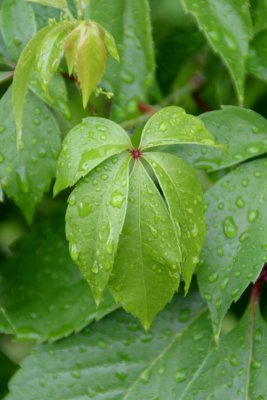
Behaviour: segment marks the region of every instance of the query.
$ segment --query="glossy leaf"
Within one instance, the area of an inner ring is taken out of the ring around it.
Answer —
[[[82,33],[84,29],[84,23],[80,23],[77,27],[70,32],[67,36],[64,43],[64,50],[67,63],[68,67],[69,75],[71,75],[73,71],[75,65],[77,61],[77,55],[80,42],[82,38]]]
[[[54,189],[55,194],[69,186],[74,185],[79,179],[87,174],[98,165],[106,159],[127,149],[131,148],[131,143],[129,138],[124,130],[112,121],[101,118],[85,118],[83,122],[71,130],[68,134],[63,143],[63,148],[58,161],[58,165],[57,178]]]
[[[68,7],[67,0],[26,0],[33,3],[36,3],[47,6],[52,7],[64,9],[67,9]]]
[[[238,300],[241,295],[250,283],[255,281],[267,259],[267,227],[265,223],[267,216],[267,186],[266,182],[267,174],[267,159],[250,162],[241,166],[223,178],[208,191],[205,198],[207,206],[207,235],[203,250],[203,264],[199,267],[197,276],[201,292],[208,302],[213,324],[214,333],[218,338],[222,320],[233,301]]]
[[[19,395],[20,400],[42,400],[48,397],[58,400],[65,398],[100,398],[113,400],[124,399],[144,399],[154,392],[152,382],[156,385],[157,394],[159,398],[169,399],[172,394],[178,392],[190,382],[192,370],[200,365],[209,347],[210,341],[210,325],[206,315],[196,297],[193,295],[186,299],[180,296],[175,297],[173,301],[156,319],[150,333],[144,333],[143,329],[137,325],[134,319],[123,312],[117,312],[79,334],[51,345],[44,345],[35,349],[32,355],[22,363],[22,367],[10,384],[11,393],[6,399],[15,400]]]
[[[209,131],[206,128],[200,119],[191,115],[185,113],[185,112],[182,108],[174,106],[170,106],[162,109],[153,115],[148,121],[143,129],[141,141],[140,145],[142,149],[146,149],[165,145],[189,143],[212,146],[216,145],[213,137]]]
[[[77,187],[72,193],[69,199],[69,204],[66,216],[66,234],[70,244],[70,253],[80,268],[84,276],[89,282],[97,304],[101,301],[104,290],[107,285],[112,270],[120,236],[124,222],[126,212],[128,193],[128,182],[130,155],[124,152],[122,155],[111,158],[103,163],[78,183]]]
[[[265,398],[266,394],[266,387],[265,380],[267,364],[266,358],[267,352],[266,339],[267,331],[266,324],[260,315],[259,309],[257,308],[255,317],[253,310],[250,314],[248,310],[241,321],[233,331],[221,340],[219,348],[214,348],[207,356],[201,366],[191,378],[190,383],[179,400],[208,399],[220,400],[223,398],[236,399],[261,400]]]
[[[267,62],[266,58],[267,54],[267,31],[265,30],[258,34],[252,41],[248,59],[248,71],[259,79],[267,83]]]
[[[202,114],[200,117],[207,128],[219,142],[224,145],[227,151],[222,151],[214,147],[184,146],[170,146],[167,151],[173,152],[190,162],[196,168],[211,171],[215,171],[236,165],[251,158],[256,157],[267,152],[267,120],[259,114],[251,110],[239,107],[229,106],[223,106],[223,109]]]
[[[139,114],[138,103],[148,101],[148,92],[153,84],[155,67],[149,7],[147,0],[116,0],[114,3],[109,0],[90,0],[86,16],[100,23],[114,37],[118,50],[121,62],[118,64],[116,60],[109,59],[103,82],[103,87],[107,90],[114,93],[112,105],[111,118],[120,121],[127,119]]]
[[[6,194],[19,206],[28,222],[31,221],[35,207],[41,199],[45,191],[48,190],[52,177],[55,175],[56,163],[60,147],[60,139],[58,127],[51,113],[42,102],[37,99],[34,95],[29,94],[25,108],[24,123],[23,149],[17,150],[16,144],[16,131],[14,118],[11,112],[12,106],[11,100],[12,94],[12,86],[1,99],[0,105],[0,183]]]
[[[205,228],[204,205],[203,196],[199,181],[193,169],[186,162],[179,158],[168,154],[151,152],[146,154],[145,158],[151,165],[155,173],[167,203],[170,212],[178,243],[182,251],[182,274],[186,284],[185,289],[187,293],[195,269],[205,236]]]
[[[36,32],[36,25],[34,13],[30,5],[24,0],[2,0],[0,11],[0,25],[2,34],[8,51],[13,60],[16,61],[24,47]]]
[[[94,320],[97,320],[117,308],[110,295],[105,294],[103,301],[97,310],[89,286],[80,274],[78,269],[69,256],[68,246],[64,235],[64,219],[61,215],[54,218],[34,231],[28,236],[22,239],[11,249],[13,256],[1,264],[0,305],[5,312],[5,316],[11,321],[15,336],[17,340],[50,341],[65,337],[73,332],[77,332]],[[7,331],[0,321],[0,332]]]
[[[148,329],[154,317],[171,299],[174,293],[178,288],[181,256],[174,228],[166,206],[160,194],[140,161],[137,161],[130,176],[129,196],[126,216],[110,283],[111,292],[116,301],[122,304],[124,309],[140,319],[145,328]]]
[[[40,42],[46,35],[50,31],[51,27],[47,26],[37,33],[30,41],[26,46],[23,51],[16,67],[13,83],[13,91],[12,95],[13,111],[16,123],[17,137],[17,141],[20,142],[22,134],[23,116],[24,109],[28,87],[32,78],[32,76],[36,63],[36,54],[40,44]]]
[[[215,0],[199,0],[195,1],[189,0],[182,0],[185,9],[193,14],[196,19],[200,29],[203,31],[214,51],[220,55],[228,68],[234,83],[240,103],[243,103],[246,59],[248,52],[249,43],[252,33],[252,25],[249,10],[249,0]]]

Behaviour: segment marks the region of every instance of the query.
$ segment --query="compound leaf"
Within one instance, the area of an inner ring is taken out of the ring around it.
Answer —
[[[67,237],[70,242],[70,252],[73,258],[79,266],[83,274],[88,281],[90,285],[96,301],[99,304],[113,268],[114,259],[117,249],[120,235],[124,222],[127,204],[128,192],[128,182],[130,155],[124,151],[124,153],[105,161],[82,180],[78,184],[69,199],[69,204],[66,216],[66,231]]]
[[[199,267],[197,275],[201,293],[207,300],[211,315],[215,336],[218,338],[222,320],[232,302],[238,300],[241,295],[250,283],[255,281],[267,259],[267,227],[265,223],[267,216],[267,168],[267,159],[262,160],[256,160],[241,166],[223,178],[206,193],[205,199],[207,206],[207,235],[203,250],[203,264]]]
[[[168,206],[176,233],[177,240],[181,247],[183,257],[181,266],[182,270],[182,274],[186,284],[185,289],[187,293],[195,269],[205,236],[205,228],[204,205],[203,196],[200,184],[194,171],[188,163],[177,157],[169,154],[149,152],[145,154],[145,158],[151,165],[159,182]]]
[[[116,301],[120,302],[126,310],[139,318],[146,329],[148,329],[154,317],[171,299],[179,284],[179,277],[181,256],[172,222],[166,206],[160,194],[140,161],[137,161],[130,176],[129,197],[126,216],[110,283],[112,294]]]
[[[55,194],[69,186],[74,185],[79,179],[87,174],[99,164],[106,159],[127,149],[131,148],[131,142],[126,132],[120,126],[109,120],[102,118],[89,118],[83,119],[83,122],[71,130],[66,137],[63,143],[63,147],[58,162],[57,178],[54,189]]]

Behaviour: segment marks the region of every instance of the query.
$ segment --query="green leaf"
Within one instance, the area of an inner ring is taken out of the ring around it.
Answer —
[[[126,310],[139,318],[146,329],[148,329],[154,317],[171,299],[174,293],[178,288],[181,257],[174,228],[166,206],[160,194],[140,161],[137,161],[131,174],[130,179],[128,204],[125,221],[117,253],[110,283],[111,292],[116,301],[120,302]]]
[[[36,73],[30,83],[30,87],[31,91],[48,105],[64,116],[65,118],[69,120],[71,116],[71,114],[66,84],[64,79],[59,73],[55,73],[51,79],[50,83],[49,83],[47,92],[43,91],[40,81]]]
[[[51,26],[47,26],[37,33],[30,41],[23,50],[16,67],[13,83],[13,91],[12,95],[13,111],[16,123],[17,137],[17,142],[19,143],[22,135],[23,115],[27,91],[36,65],[36,55],[41,41],[51,29]]]
[[[44,193],[49,187],[52,178],[55,174],[56,166],[56,161],[60,147],[60,139],[58,127],[51,113],[42,102],[37,99],[34,95],[29,94],[25,107],[24,124],[25,129],[23,141],[23,148],[18,151],[16,147],[16,131],[14,118],[10,111],[12,107],[11,99],[12,95],[12,86],[1,99],[0,105],[0,184],[8,196],[19,206],[28,222],[31,221],[35,207],[41,199]]]
[[[8,51],[14,62],[19,58],[20,53],[28,42],[36,32],[36,25],[34,13],[30,5],[29,6],[25,0],[2,0],[0,12],[0,25],[2,34]]]
[[[203,196],[199,181],[194,171],[187,162],[172,155],[161,153],[146,153],[145,158],[151,165],[155,173],[167,203],[171,216],[177,239],[182,251],[182,274],[186,284],[185,289],[187,293],[194,272],[205,236],[205,228],[204,205]]]
[[[190,0],[182,0],[185,9],[193,14],[196,19],[200,29],[203,31],[214,51],[220,55],[230,72],[240,103],[243,103],[245,74],[246,70],[245,66],[248,53],[249,41],[252,34],[252,26],[249,9],[249,0],[198,0],[194,1]]]
[[[0,71],[0,84],[9,80],[12,79],[14,72],[12,71]]]
[[[101,27],[104,34],[104,42],[107,49],[110,55],[118,62],[120,61],[120,59],[116,44],[116,43],[113,36],[106,30]]]
[[[90,0],[86,16],[100,23],[114,37],[118,50],[121,61],[119,65],[115,60],[109,59],[103,82],[103,86],[106,90],[114,93],[114,98],[112,105],[111,118],[120,121],[133,117],[139,114],[138,103],[148,101],[148,93],[154,81],[154,70],[155,66],[152,37],[149,5],[147,0],[116,0],[114,3],[109,0]],[[107,47],[107,36],[105,42]]]
[[[64,50],[67,63],[68,67],[69,75],[71,75],[76,64],[77,60],[78,46],[79,48],[80,41],[82,37],[83,27],[84,29],[84,23],[80,23],[77,27],[70,32],[67,36],[64,43]]]
[[[112,400],[133,398],[136,392],[135,400],[150,398],[171,399],[173,394],[178,392],[190,381],[192,370],[199,367],[209,347],[210,341],[210,324],[196,296],[192,295],[186,299],[181,296],[175,297],[172,303],[158,316],[150,333],[145,334],[132,317],[121,311],[115,313],[81,333],[51,345],[45,345],[37,347],[31,356],[23,361],[21,370],[15,375],[10,384],[10,395],[6,398],[10,400],[42,400],[46,398],[57,400],[64,398],[83,398],[108,399]],[[156,385],[154,396],[149,396],[149,387],[153,393],[153,384]],[[182,379],[182,373],[186,376]]]
[[[265,30],[257,35],[253,40],[251,44],[248,60],[248,71],[259,79],[267,83],[267,63],[266,58],[267,52],[266,47],[267,49],[267,31]]]
[[[141,144],[140,142],[141,149],[145,149],[172,144],[177,144],[190,143],[204,145],[209,145],[213,146],[216,145],[213,137],[209,131],[205,127],[202,121],[197,117],[186,114],[183,109],[175,106],[170,106],[162,109],[156,113],[149,119],[144,128],[142,133]]]
[[[115,253],[116,255],[120,235],[123,227],[126,212],[128,193],[128,181],[130,154],[124,153],[121,155],[107,160],[94,170],[81,181],[80,181],[70,197],[66,217],[66,233],[67,237],[70,242],[70,252],[74,260],[79,266],[83,274],[88,281],[90,285],[96,301],[99,304],[113,268]]]
[[[206,215],[207,225],[207,235],[203,250],[203,264],[199,267],[197,275],[201,293],[207,300],[211,315],[215,335],[217,339],[223,318],[233,301],[237,301],[249,284],[255,281],[267,259],[267,227],[265,223],[267,216],[267,168],[267,159],[255,161],[242,165],[215,184],[206,194],[207,211]]]
[[[0,397],[4,396],[7,392],[8,387],[7,386],[9,380],[16,370],[17,368],[18,367],[14,364],[0,351]]]
[[[83,119],[83,122],[71,130],[66,137],[63,143],[63,148],[58,161],[57,178],[54,189],[55,194],[64,189],[75,184],[80,178],[86,175],[99,164],[110,157],[132,147],[130,140],[126,133],[120,126],[109,120],[101,118],[89,118]]]
[[[251,10],[253,18],[254,26],[254,32],[256,33],[263,30],[267,28],[267,1],[265,0],[257,0],[255,4],[252,4],[252,6]]]
[[[215,147],[181,146],[171,146],[164,151],[173,152],[190,162],[195,168],[202,169],[209,171],[215,171],[236,165],[253,157],[256,157],[267,152],[267,120],[259,114],[251,110],[232,106],[223,106],[223,109],[202,114],[200,117],[209,131],[211,132],[216,140],[227,148],[228,152],[223,152]]]
[[[200,367],[191,378],[191,382],[178,400],[205,399],[209,399],[220,400],[224,398],[235,399],[244,399],[263,400],[266,395],[266,383],[265,379],[267,364],[267,349],[266,340],[267,330],[265,321],[263,320],[257,307],[255,317],[253,308],[249,314],[248,310],[241,321],[233,331],[221,340],[219,348],[214,348],[208,355]]]
[[[1,264],[0,305],[5,312],[6,317],[11,321],[16,340],[32,340],[40,342],[46,340],[53,341],[80,330],[94,320],[98,320],[118,307],[109,294],[105,294],[103,301],[97,310],[89,287],[70,257],[64,231],[64,220],[63,215],[58,215],[23,238],[11,249],[14,255]],[[7,331],[0,321],[0,332]]]
[[[68,9],[68,7],[67,0],[26,0],[33,3],[37,3],[43,5],[51,7],[64,9]]]

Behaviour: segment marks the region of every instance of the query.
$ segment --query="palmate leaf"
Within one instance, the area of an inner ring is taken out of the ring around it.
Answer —
[[[19,206],[28,222],[31,221],[36,206],[41,199],[44,192],[48,190],[52,178],[56,172],[56,161],[60,148],[60,140],[59,129],[52,114],[42,102],[36,98],[33,94],[29,94],[26,105],[24,119],[24,125],[25,129],[23,142],[25,146],[18,151],[16,147],[16,131],[14,118],[10,111],[12,107],[12,87],[10,87],[0,101],[0,184],[7,196],[13,199],[15,203]]]
[[[0,308],[4,313],[4,317],[11,323],[9,327],[3,318],[0,322],[0,332],[13,334],[17,340],[28,340],[42,342],[47,340],[51,341],[65,337],[71,333],[79,331],[91,322],[101,318],[118,307],[110,296],[106,293],[100,306],[96,308],[89,286],[79,272],[69,255],[68,246],[64,236],[64,219],[62,214],[55,216],[16,244],[11,249],[13,256],[1,263],[0,268],[1,281],[0,286]]]
[[[63,149],[59,158],[55,193],[78,182],[76,188],[70,198],[67,214],[67,232],[72,256],[91,286],[98,304],[106,284],[110,287],[113,296],[127,310],[139,318],[147,330],[155,316],[167,303],[178,288],[181,272],[186,284],[187,291],[197,262],[204,236],[204,216],[203,197],[195,175],[188,164],[169,154],[145,152],[146,147],[154,146],[156,139],[161,143],[171,142],[178,143],[190,142],[215,145],[213,137],[196,117],[185,116],[179,107],[170,107],[155,114],[145,127],[139,149],[134,149],[125,131],[113,122],[100,118],[87,118],[67,135],[63,144]],[[167,203],[167,206],[154,182],[146,171],[147,163],[141,159],[149,161],[154,169]],[[174,128],[166,136],[164,130],[162,140],[160,126],[170,122]],[[129,159],[132,159],[130,167],[134,164],[131,172],[128,192]],[[180,129],[175,128],[174,121],[179,125]],[[177,115],[182,117],[180,123]],[[192,130],[189,123],[192,119]]]
[[[35,349],[32,355],[22,363],[22,367],[10,384],[10,394],[6,400],[41,400],[48,398],[55,400],[60,400],[64,398],[87,398],[108,400],[149,399],[170,400],[179,396],[190,381],[192,373],[200,366],[209,348],[211,341],[211,332],[209,320],[197,296],[193,294],[185,300],[182,296],[176,296],[171,304],[156,318],[154,326],[149,333],[144,333],[142,328],[138,326],[133,318],[123,312],[117,312],[85,330],[80,334],[50,345],[44,345]]]
[[[199,26],[206,36],[215,52],[219,53],[228,68],[233,80],[234,85],[240,102],[242,104],[244,95],[244,85],[246,68],[246,58],[248,54],[249,43],[252,33],[252,25],[249,10],[249,0],[215,0],[198,0],[194,1],[190,0],[181,0],[186,10],[192,13],[196,19]]]
[[[222,110],[218,110],[205,113],[200,116],[206,127],[220,143],[226,145],[227,151],[222,151],[218,148],[209,146],[185,146],[171,146],[165,150],[173,153],[185,159],[198,169],[203,169],[209,171],[215,171],[233,166],[251,158],[256,157],[267,152],[267,120],[259,114],[249,109],[232,106],[223,106]]]
[[[218,338],[222,320],[232,302],[238,300],[241,295],[250,283],[255,281],[267,259],[267,227],[265,223],[267,215],[267,168],[267,159],[252,161],[239,167],[215,184],[206,194],[205,199],[207,206],[206,218],[207,222],[207,235],[203,250],[203,264],[199,267],[197,275],[201,293],[207,300],[211,315],[215,337]]]

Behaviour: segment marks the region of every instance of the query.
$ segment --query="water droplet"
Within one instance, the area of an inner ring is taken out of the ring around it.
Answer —
[[[242,179],[242,181],[241,182],[243,187],[247,187],[249,183],[249,180],[247,179]]]
[[[208,279],[210,283],[211,282],[212,283],[216,281],[218,277],[218,273],[217,272],[213,273],[212,275],[210,275]]]
[[[39,126],[40,124],[40,119],[39,118],[35,118],[34,117],[33,122],[35,126]]]
[[[229,238],[233,238],[237,235],[238,231],[238,228],[236,224],[235,223],[234,219],[231,217],[227,217],[223,222],[223,227],[225,235]]]
[[[159,129],[160,131],[165,132],[167,130],[168,126],[168,122],[164,121],[160,124]]]
[[[255,359],[252,363],[252,367],[255,369],[259,369],[261,366],[261,362],[256,360]]]
[[[156,228],[151,225],[149,225],[149,229],[153,237],[157,238],[158,236],[158,232]]]
[[[144,371],[140,376],[141,381],[143,384],[147,384],[149,382],[150,376],[148,371]]]
[[[230,360],[231,365],[233,366],[237,366],[239,363],[237,358],[236,355],[232,354]]]
[[[101,179],[106,180],[107,180],[108,176],[109,175],[103,174],[101,175]]]
[[[72,377],[76,379],[79,379],[81,377],[80,370],[78,369],[74,369],[71,373]]]
[[[101,124],[97,124],[96,127],[98,131],[103,132],[107,132],[107,130],[108,130],[106,126]]]
[[[113,207],[120,208],[121,208],[125,200],[125,196],[120,192],[117,190],[115,191],[114,191],[111,197],[111,199],[110,203]]]
[[[77,243],[71,243],[70,246],[70,254],[73,260],[76,261],[78,260],[80,253],[76,244]]]
[[[29,192],[29,183],[27,175],[25,166],[21,166],[16,169],[16,174],[18,182],[19,187],[23,194],[24,192],[25,194]]]
[[[99,266],[97,262],[95,260],[91,269],[94,274],[97,274],[99,270]]]
[[[186,369],[184,368],[185,369],[181,369],[177,371],[176,370],[175,379],[178,384],[179,383],[184,382],[186,379]]]
[[[92,208],[90,204],[89,203],[81,202],[78,205],[78,212],[80,217],[85,217],[89,215],[92,211]]]
[[[235,204],[238,206],[236,207],[243,208],[245,206],[245,202],[242,196],[240,196],[236,199]]]
[[[222,257],[224,254],[223,248],[220,246],[218,246],[217,249],[217,255],[220,257]]]
[[[71,194],[68,200],[68,202],[70,206],[74,206],[76,203],[76,199],[74,195],[72,194]]]
[[[249,222],[252,222],[256,220],[259,214],[259,212],[255,210],[251,210],[250,212],[249,210],[248,217]]]
[[[36,107],[34,111],[35,113],[35,115],[40,115],[41,113],[41,108],[40,107]]]

